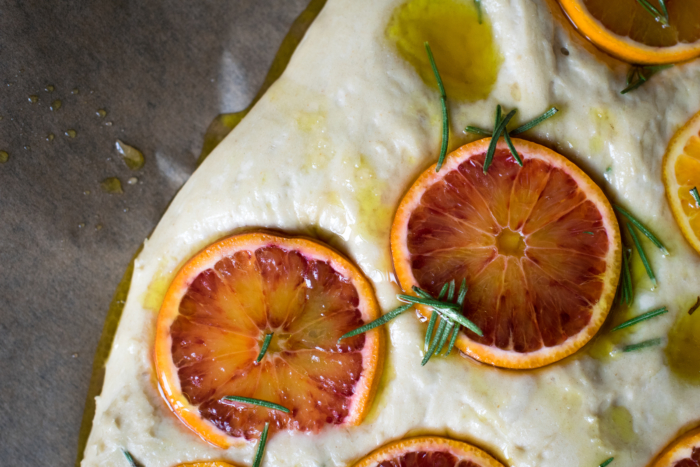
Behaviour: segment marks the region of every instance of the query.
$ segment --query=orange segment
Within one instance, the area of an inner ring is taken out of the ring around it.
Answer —
[[[379,311],[371,286],[357,268],[344,258],[328,248],[308,239],[283,237],[262,233],[252,233],[227,238],[210,245],[189,261],[178,273],[168,290],[158,318],[155,352],[156,371],[164,395],[171,409],[189,427],[206,440],[220,447],[230,446],[237,438],[249,439],[259,436],[265,423],[269,422],[271,431],[286,429],[317,431],[327,424],[352,425],[360,423],[369,407],[377,384],[383,353],[383,336],[379,329],[337,343],[341,335],[379,317]],[[222,400],[226,396],[241,396],[277,403],[291,410],[290,414],[257,406]],[[261,363],[255,363],[267,333],[274,335]]]
[[[557,361],[575,352],[595,334],[605,320],[614,297],[620,270],[621,252],[619,229],[612,208],[600,189],[579,169],[559,154],[536,144],[516,139],[514,143],[524,162],[523,168],[516,163],[503,141],[499,141],[494,159],[487,173],[483,174],[483,164],[490,139],[483,139],[460,148],[449,155],[443,168],[436,174],[434,166],[423,173],[405,195],[397,211],[392,228],[392,253],[398,278],[405,291],[418,286],[437,296],[443,284],[453,280],[458,284],[465,278],[469,287],[463,311],[484,333],[482,338],[468,330],[458,338],[457,345],[465,353],[480,361],[507,368],[535,368]],[[427,318],[430,310],[420,309]]]
[[[663,180],[668,201],[674,216],[684,236],[696,251],[700,252],[700,207],[691,194],[691,190],[696,187],[700,188],[700,112],[686,123],[674,136],[668,146],[663,163]]]
[[[666,26],[659,22],[635,0],[559,0],[563,9],[580,32],[600,48],[621,59],[635,64],[652,64],[673,63],[691,59],[700,55],[700,0],[666,0],[670,24]],[[651,4],[661,12],[658,1],[650,0]]]
[[[432,467],[436,466],[445,467],[503,467],[503,465],[485,452],[471,445],[461,442],[439,437],[429,436],[400,440],[386,445],[376,450],[352,466],[355,467]]]
[[[653,462],[649,467],[700,467],[700,429],[695,429],[680,437],[669,445]]]

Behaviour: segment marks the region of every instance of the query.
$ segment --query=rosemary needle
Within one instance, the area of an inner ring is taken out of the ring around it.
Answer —
[[[131,467],[137,467],[137,465],[134,460],[132,456],[128,450],[122,449],[123,454],[129,463]]]
[[[637,0],[638,3],[658,21],[667,26],[669,23],[668,12],[666,11],[666,7],[664,1],[660,0],[664,13],[659,12],[657,9],[646,0]]]
[[[432,337],[434,328],[438,318],[438,313],[431,313],[431,314],[425,339],[424,347],[424,351],[428,351],[430,344],[430,338]],[[414,291],[420,294],[426,298],[433,299],[428,293],[423,291],[417,287],[414,287]],[[444,284],[440,292],[439,296],[440,300],[446,292],[448,288],[448,284]],[[420,293],[424,292],[424,295]]]
[[[690,192],[694,199],[696,203],[696,207],[700,208],[700,195],[698,192],[698,191],[697,187],[695,187],[691,189]]]
[[[442,121],[442,142],[441,149],[436,168],[436,172],[439,172],[444,162],[446,156],[449,136],[449,124],[446,99],[446,92],[430,47],[427,41],[424,44],[434,74],[437,81],[441,99]]]
[[[630,352],[639,350],[654,346],[661,345],[661,338],[655,338],[641,342],[636,344],[628,345],[623,348],[623,352]]]
[[[560,109],[553,107],[538,117],[524,124],[510,132],[510,135],[513,136],[520,134],[527,131],[536,126],[555,115]]]
[[[621,286],[622,296],[620,302],[630,304],[633,300],[633,292],[631,274],[629,262],[630,258],[629,257],[630,254],[628,249],[623,246],[622,257],[622,279]]]
[[[627,87],[621,91],[621,94],[626,94],[640,87],[654,75],[660,71],[673,67],[672,63],[671,65],[641,66],[633,66],[627,76]]]
[[[474,0],[474,3],[476,7],[477,11],[478,19],[478,23],[481,24],[482,24],[482,17],[481,0]]]
[[[259,363],[263,358],[266,353],[272,339],[273,335],[272,333],[269,333],[265,336],[261,350],[256,360],[256,363]]]
[[[689,309],[688,314],[691,315],[700,307],[700,296],[698,296],[698,298],[695,304]]]
[[[238,402],[261,406],[270,409],[281,411],[285,413],[290,413],[289,409],[283,406],[267,401],[251,398],[236,396],[224,396],[223,400]]]
[[[433,299],[429,299],[421,297],[416,297],[404,294],[400,294],[396,296],[399,300],[410,303],[420,304],[433,307],[433,308],[442,309],[458,310],[459,308],[458,304],[449,303]]]
[[[489,167],[492,161],[493,157],[495,153],[496,147],[498,140],[505,129],[507,125],[515,114],[517,110],[513,108],[506,116],[503,120],[501,120],[498,126],[495,130],[488,149],[483,168],[483,172],[487,173]]]
[[[338,339],[338,343],[343,339],[355,336],[366,332],[387,323],[388,322],[412,307],[412,304],[407,304],[401,306],[397,308],[377,319],[345,334]]]
[[[655,317],[666,313],[670,310],[665,306],[660,308],[653,310],[626,321],[619,325],[613,328],[610,332],[614,332],[634,325],[638,323]]]
[[[264,453],[266,443],[268,434],[269,426],[269,422],[266,422],[260,439],[257,448],[256,453],[253,464],[253,467],[260,467]]]
[[[615,457],[610,457],[602,463],[601,463],[599,467],[607,467],[612,461],[613,463],[614,458]]]
[[[639,239],[636,233],[630,224],[626,223],[629,232],[633,240],[633,241],[648,275],[654,287],[657,285],[657,281],[648,259],[642,247]]]
[[[658,238],[652,233],[643,225],[627,211],[619,205],[613,205],[613,208],[624,216],[639,230],[656,246],[661,250],[663,255],[669,255],[668,251]]]
[[[428,351],[425,355],[422,361],[421,365],[424,366],[429,360],[435,352],[437,346],[442,338],[442,336],[445,332],[447,324],[447,320],[442,319],[439,324],[436,332]]]
[[[466,284],[466,280],[467,279],[463,278],[458,295],[457,300],[457,304],[462,307],[465,299],[468,288]],[[454,346],[460,330],[460,326],[456,325],[453,330],[452,336],[448,345],[448,347],[444,355],[446,356],[450,354]]]

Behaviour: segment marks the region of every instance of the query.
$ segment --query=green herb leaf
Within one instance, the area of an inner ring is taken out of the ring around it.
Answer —
[[[137,467],[137,465],[134,460],[132,456],[128,450],[122,449],[123,454],[129,463],[130,466],[133,467]]]
[[[496,148],[498,140],[501,136],[505,129],[507,125],[510,121],[517,111],[517,109],[512,109],[506,116],[503,120],[501,120],[495,131],[490,143],[484,163],[483,172],[487,173],[489,167],[492,161]],[[499,107],[499,114],[500,112],[500,105]]]
[[[423,366],[427,363],[434,353],[439,343],[442,339],[442,335],[446,332],[445,331],[447,324],[447,320],[441,319],[434,337],[428,351],[425,355],[422,361],[421,365]]]
[[[611,463],[613,462],[614,458],[615,457],[610,457],[602,463],[601,463],[599,467],[606,467]]]
[[[269,426],[269,422],[266,422],[257,447],[256,453],[253,464],[253,467],[260,467],[264,454],[265,447],[268,435]]]
[[[632,238],[635,245],[636,249],[639,254],[646,271],[654,287],[658,284],[654,274],[649,261],[642,247],[639,239],[636,233],[630,224],[626,223],[629,232]]]
[[[444,355],[446,356],[450,355],[451,352],[455,344],[460,330],[460,326],[456,325],[455,324],[455,328],[453,330],[452,335],[449,342],[448,347]]]
[[[420,304],[433,307],[434,308],[455,310],[459,309],[459,305],[438,300],[412,296],[403,294],[396,295],[399,300],[410,303]]]
[[[694,187],[694,188],[690,190],[690,192],[694,199],[696,203],[696,207],[700,208],[700,195],[698,192],[698,191],[697,187]]]
[[[640,87],[655,74],[661,71],[672,67],[674,65],[643,66],[633,66],[627,76],[627,87],[621,91],[621,94],[626,94]]]
[[[411,304],[407,304],[399,307],[393,310],[379,318],[345,334],[338,339],[338,342],[346,338],[352,337],[366,332],[370,330],[385,324],[409,309],[414,305]]]
[[[594,232],[588,231],[583,231],[584,234],[593,235],[594,235]]]
[[[630,352],[639,350],[654,346],[661,345],[661,338],[655,338],[635,344],[625,346],[623,349],[623,352]]]
[[[695,304],[689,309],[688,314],[691,315],[700,307],[700,296],[699,296]]]
[[[474,3],[476,7],[477,11],[478,19],[478,23],[481,24],[482,24],[482,17],[481,0],[474,0]]]
[[[633,300],[633,291],[630,267],[630,252],[623,244],[622,255],[622,261],[621,284],[618,290],[618,302],[621,303],[631,304]]]
[[[455,287],[455,283],[454,279],[450,281],[447,296],[447,301],[452,302],[454,297]]]
[[[472,126],[466,126],[464,132],[467,132],[481,135],[486,136],[492,136],[492,132],[487,130]]]
[[[273,337],[273,333],[269,333],[265,336],[261,350],[256,360],[256,363],[260,363],[266,353],[271,341],[272,337]]]
[[[656,246],[661,250],[663,255],[669,255],[668,251],[658,238],[651,232],[640,222],[635,218],[627,211],[619,205],[613,205],[613,208],[624,216],[639,230]]]
[[[641,322],[669,312],[666,306],[653,310],[626,321],[619,325],[613,328],[610,332],[614,332],[634,325]]]
[[[536,126],[555,115],[560,109],[553,107],[538,117],[520,126],[514,130],[510,132],[510,135],[513,136],[520,134],[527,131]]]
[[[659,22],[666,26],[669,24],[669,20],[665,5],[662,0],[661,0],[662,8],[666,14],[660,12],[651,4],[646,0],[637,0],[638,3],[648,12]]]
[[[436,350],[436,354],[439,355],[442,351],[449,337],[456,325],[453,321],[449,321],[441,337]]]
[[[445,89],[436,64],[430,47],[427,41],[424,44],[434,74],[437,81],[441,99],[442,121],[442,144],[436,168],[436,172],[439,172],[444,162],[447,151],[449,136],[449,124]]]
[[[226,396],[222,398],[224,400],[245,403],[264,407],[270,409],[281,411],[285,413],[290,413],[289,409],[281,405],[266,401],[257,399],[237,396]]]
[[[427,352],[429,348],[430,344],[430,339],[433,334],[433,331],[439,315],[436,313],[432,313],[429,322],[428,327],[425,338],[424,347],[424,351]],[[430,294],[415,286],[413,286],[413,290],[424,298],[429,299],[434,299]],[[444,284],[440,292],[439,296],[440,300],[444,295],[448,288],[448,284]]]
[[[462,308],[468,289],[466,282],[466,278],[463,278],[458,295],[457,302],[457,304]]]

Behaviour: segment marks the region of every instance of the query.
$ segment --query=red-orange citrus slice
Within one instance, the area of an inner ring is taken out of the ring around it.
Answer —
[[[376,450],[355,464],[353,467],[503,467],[503,465],[485,452],[469,444],[440,437],[429,436],[400,440],[386,445]]]
[[[158,317],[155,347],[155,362],[158,380],[171,410],[188,426],[204,439],[220,447],[230,446],[238,439],[258,437],[267,421],[271,431],[286,429],[316,432],[326,424],[353,425],[360,423],[370,406],[383,360],[383,335],[379,329],[338,342],[343,334],[377,318],[379,310],[371,285],[356,267],[338,253],[314,241],[303,238],[289,238],[263,233],[250,233],[226,238],[207,247],[181,268],[168,289]],[[271,402],[289,409],[290,413],[222,399],[226,396],[238,396]],[[273,334],[268,350],[260,362],[255,362],[267,333]]]
[[[700,254],[700,204],[695,200],[691,191],[695,188],[700,190],[700,113],[698,113],[685,124],[674,136],[668,146],[663,162],[663,180],[668,201],[674,216],[683,235],[696,251]]]
[[[590,340],[604,322],[614,298],[620,270],[621,252],[619,228],[610,204],[598,186],[577,167],[562,156],[540,145],[517,139],[512,140],[525,165],[519,167],[503,140],[499,141],[493,162],[485,175],[482,168],[490,137],[466,145],[449,154],[442,169],[436,173],[434,165],[421,175],[401,201],[392,226],[391,244],[396,272],[402,287],[408,292],[416,285],[436,296],[444,284],[454,279],[458,285],[465,278],[469,287],[463,309],[464,314],[483,331],[483,338],[468,330],[457,339],[457,346],[468,355],[483,362],[506,368],[535,368],[557,361],[573,353]],[[420,308],[421,313],[428,318],[431,310]]]
[[[700,428],[689,432],[680,437],[668,446],[654,461],[650,467],[700,467]]]
[[[663,25],[636,0],[559,0],[561,6],[578,30],[597,46],[614,56],[631,63],[640,64],[658,64],[673,63],[691,59],[700,55],[700,0],[666,0],[669,18],[668,26]],[[659,3],[655,0],[648,1],[661,12]]]

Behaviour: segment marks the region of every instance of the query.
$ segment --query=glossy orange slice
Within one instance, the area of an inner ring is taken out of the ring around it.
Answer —
[[[694,187],[700,189],[700,112],[686,123],[674,136],[668,146],[663,163],[663,180],[668,201],[674,216],[683,235],[695,250],[700,253],[700,204],[696,201],[691,192]]]
[[[262,233],[252,233],[225,238],[207,247],[182,267],[169,287],[158,317],[155,347],[155,361],[158,380],[171,410],[188,426],[204,439],[220,447],[231,446],[237,439],[258,437],[267,421],[271,431],[286,429],[316,431],[326,425],[355,425],[360,423],[369,407],[376,388],[383,356],[383,335],[379,329],[338,342],[341,335],[379,317],[379,309],[370,284],[357,268],[346,259],[327,247],[306,238],[289,238]],[[281,405],[290,410],[290,414],[258,406],[222,400],[226,396],[248,397]],[[255,362],[267,333],[273,334],[268,350],[260,362]]]
[[[700,428],[689,432],[677,439],[660,454],[651,465],[650,467],[700,467]]]
[[[542,146],[522,140],[512,140],[523,160],[523,168],[518,165],[503,141],[499,141],[493,161],[487,173],[482,172],[490,137],[463,146],[450,154],[439,174],[434,166],[426,170],[408,191],[398,208],[392,228],[391,244],[395,267],[401,286],[408,292],[416,285],[436,296],[443,285],[454,279],[458,285],[465,278],[469,286],[463,313],[485,333],[482,338],[468,330],[457,339],[457,346],[468,355],[483,362],[506,368],[535,368],[557,361],[573,353],[591,339],[605,320],[613,301],[620,271],[621,252],[619,228],[611,206],[598,186],[578,168],[562,156]],[[429,317],[431,311],[421,308],[422,315]]]
[[[559,0],[562,7],[579,31],[600,48],[621,59],[636,64],[658,64],[673,63],[691,59],[700,55],[700,0],[666,0],[669,17],[669,25],[665,26],[641,6],[637,0]],[[660,6],[656,0],[650,0],[651,4],[659,10]]]
[[[468,444],[444,438],[430,436],[405,439],[388,444],[376,450],[355,464],[353,467],[503,467],[503,465],[485,452]]]

